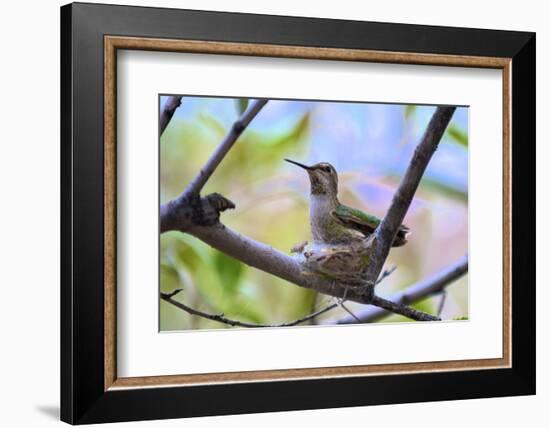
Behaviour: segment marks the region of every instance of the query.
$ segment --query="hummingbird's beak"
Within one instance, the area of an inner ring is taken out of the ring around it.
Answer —
[[[283,159],[286,161],[290,163],[298,166],[306,170],[312,170],[312,168],[308,166],[292,160],[288,159]]]

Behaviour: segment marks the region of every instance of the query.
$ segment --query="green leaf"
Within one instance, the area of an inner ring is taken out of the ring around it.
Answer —
[[[468,193],[439,181],[434,180],[427,177],[422,177],[421,190],[426,190],[430,192],[440,193],[449,198],[455,199],[461,202],[468,202]],[[388,179],[395,183],[396,187],[401,177],[401,176],[394,174],[388,176]]]
[[[431,314],[435,314],[434,306],[432,302],[432,298],[429,297],[422,300],[411,305],[414,308],[420,311],[425,312]],[[414,322],[414,320],[404,316],[396,314],[393,314],[383,321],[386,322]]]
[[[432,314],[433,312],[434,314],[434,307],[432,303],[432,299],[431,298],[427,298],[413,304],[412,307],[420,311]]]
[[[175,245],[179,252],[179,259],[185,261],[189,257],[195,258],[199,259],[201,263],[209,264],[211,259],[211,254],[212,250],[205,244],[196,238],[189,235],[178,232],[175,232],[174,237]]]
[[[447,132],[450,138],[451,138],[463,146],[467,147],[468,145],[468,134],[453,124],[450,124],[447,130]]]
[[[204,112],[200,112],[198,116],[200,122],[205,125],[208,129],[218,136],[224,136],[227,132],[227,130],[223,124],[216,118]]]
[[[221,252],[216,252],[214,256],[214,264],[220,278],[220,282],[226,290],[233,294],[238,290],[241,276],[243,272],[243,267],[242,263],[233,258],[228,256]]]
[[[236,105],[239,116],[243,114],[247,109],[248,108],[249,100],[248,98],[239,98],[234,101],[236,101]]]
[[[409,119],[415,112],[417,108],[417,106],[415,105],[406,105],[405,107],[404,114],[406,119]]]
[[[178,286],[190,291],[194,287],[200,291],[208,301],[216,302],[221,297],[223,292],[217,272],[213,263],[213,256],[216,252],[194,237],[185,234],[177,233],[172,235],[169,241],[161,246],[161,263],[172,267],[177,272],[179,285]],[[171,291],[170,286],[171,282],[167,276],[163,275],[161,269],[161,289],[164,291]],[[161,241],[168,237],[162,236]],[[177,287],[171,286],[172,289]]]
[[[281,146],[288,149],[297,143],[305,137],[309,129],[310,121],[310,116],[309,112],[301,117],[296,123],[292,129],[285,133],[277,135],[273,137],[269,138],[262,138],[261,143],[272,146]]]
[[[180,287],[178,271],[172,266],[163,262],[160,266],[160,290],[163,292],[170,292]]]
[[[308,315],[314,311],[314,304],[316,301],[318,293],[314,290],[309,289],[299,290],[302,292],[297,297],[295,302],[296,312],[295,318],[299,318]]]
[[[266,319],[260,312],[255,310],[251,305],[239,305],[234,302],[231,307],[226,309],[224,313],[228,318],[260,324],[266,323]]]

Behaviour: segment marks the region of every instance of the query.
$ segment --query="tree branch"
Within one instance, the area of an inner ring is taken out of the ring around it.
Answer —
[[[315,290],[323,294],[341,298],[365,304],[369,303],[359,287],[350,287],[325,278],[305,269],[302,264],[297,258],[287,255],[272,247],[235,232],[219,222],[213,226],[204,227],[200,226],[194,226],[188,229],[187,233],[191,234],[219,251],[229,255],[250,266],[279,277],[299,286]],[[427,317],[420,311],[409,311],[405,313],[406,309],[396,307],[396,310],[400,310],[404,315],[420,321]],[[388,305],[383,299],[370,302],[374,305]],[[390,274],[392,270],[382,274],[380,281]]]
[[[169,96],[162,110],[160,115],[159,130],[159,135],[162,135],[168,124],[172,118],[174,114],[176,109],[181,105],[181,100],[182,96]]]
[[[290,256],[272,247],[243,235],[218,222],[216,218],[216,211],[211,202],[218,194],[213,194],[201,199],[202,212],[207,213],[207,221],[213,223],[209,225],[198,225],[193,221],[192,208],[184,205],[169,223],[175,228],[169,230],[179,230],[194,236],[217,250],[234,258],[249,266],[271,274],[302,287],[315,290],[323,294],[346,299],[360,303],[366,303],[363,295],[357,292],[357,287],[346,287],[331,280],[319,276],[305,269],[301,263],[296,257]],[[392,268],[382,274],[380,281],[393,272]]]
[[[161,233],[171,230],[177,230],[189,233],[220,251],[250,266],[279,277],[297,285],[315,290],[321,293],[362,303],[370,303],[418,320],[433,319],[431,315],[406,307],[404,302],[396,303],[379,298],[374,299],[374,287],[382,268],[397,230],[403,219],[426,167],[455,109],[454,107],[439,107],[432,118],[424,135],[414,154],[406,173],[393,199],[391,207],[375,233],[376,243],[367,272],[367,294],[364,287],[352,287],[337,283],[304,267],[298,259],[287,255],[269,246],[239,234],[219,222],[219,213],[226,209],[234,208],[234,203],[215,193],[201,198],[199,194],[202,188],[224,157],[250,122],[266,104],[268,100],[256,100],[234,125],[203,168],[181,195],[160,208]]]
[[[380,273],[391,248],[392,243],[414,197],[415,193],[428,164],[440,141],[457,107],[443,106],[436,109],[420,142],[415,150],[406,172],[402,179],[398,188],[393,197],[389,210],[376,230],[371,252],[371,260],[366,272],[367,289],[366,290],[367,298],[373,298],[375,282]]]
[[[312,289],[324,294],[364,303],[363,297],[357,293],[355,288],[350,287],[346,294],[346,288],[334,281],[318,276],[304,268],[298,258],[286,254],[272,247],[243,235],[219,223],[213,226],[191,226],[187,232],[214,248],[252,267],[271,274],[302,287]]]
[[[194,226],[213,226],[219,224],[220,213],[226,210],[235,208],[234,203],[216,192],[205,197],[195,198],[190,198],[186,203],[176,200],[171,201],[165,204],[160,207],[160,232],[163,233],[172,230],[177,230],[182,232],[186,232]]]
[[[193,218],[198,219],[202,216],[201,207],[205,204],[201,202],[199,196],[201,190],[225,156],[252,120],[267,103],[268,99],[261,99],[253,102],[252,104],[232,126],[231,129],[203,167],[187,187],[183,193],[175,199],[160,207],[160,229],[161,233],[171,230],[179,230],[184,231],[185,228],[178,226]],[[231,204],[233,209],[235,207],[230,201],[226,200]]]
[[[339,303],[334,303],[327,306],[302,318],[289,322],[277,324],[262,324],[250,323],[231,319],[224,316],[224,314],[211,314],[190,307],[181,302],[174,300],[173,296],[183,290],[179,289],[169,293],[160,293],[161,299],[177,307],[190,314],[236,327],[253,328],[286,327],[295,326],[313,319],[318,316],[331,310],[337,307]]]
[[[409,287],[403,291],[392,296],[388,299],[399,304],[411,304],[433,295],[441,292],[453,282],[464,275],[468,272],[468,256],[466,255],[457,261],[428,278],[420,281]],[[382,307],[369,306],[353,313],[363,322],[373,322],[391,314],[396,311],[389,312]],[[337,324],[349,324],[356,323],[356,320],[349,316],[338,319]]]
[[[255,100],[252,104],[232,126],[230,131],[214,152],[205,165],[190,183],[182,196],[186,197],[198,195],[207,181],[225,156],[249,124],[256,116],[259,112],[267,103],[268,99]]]
[[[414,319],[418,321],[441,321],[441,318],[432,315],[418,310],[412,307],[399,302],[397,303],[380,297],[375,295],[373,299],[371,304],[377,307],[393,313],[399,314],[409,318]],[[360,320],[357,315],[353,318]]]

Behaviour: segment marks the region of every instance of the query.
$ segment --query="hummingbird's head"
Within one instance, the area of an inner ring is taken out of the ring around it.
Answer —
[[[336,170],[330,163],[322,162],[309,166],[287,159],[284,160],[298,166],[306,170],[310,178],[311,190],[311,195],[327,195],[336,197],[338,188],[338,176]]]

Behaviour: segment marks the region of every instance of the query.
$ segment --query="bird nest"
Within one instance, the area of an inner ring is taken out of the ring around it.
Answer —
[[[365,271],[369,264],[372,239],[354,241],[340,244],[305,243],[295,246],[292,251],[306,269],[325,278],[330,279],[353,286],[358,286],[364,284]]]

